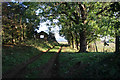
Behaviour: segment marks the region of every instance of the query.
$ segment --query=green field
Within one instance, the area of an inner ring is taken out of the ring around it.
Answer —
[[[85,77],[90,78],[106,78],[113,77],[111,78],[118,77],[119,77],[120,72],[118,71],[120,70],[118,64],[119,66],[119,61],[120,61],[119,59],[120,55],[119,57],[117,56],[113,53],[94,53],[90,52],[92,53],[75,53],[71,54],[73,53],[68,54],[62,53],[61,52],[59,60],[60,62],[60,75],[61,77],[70,78],[87,78]],[[77,67],[75,67],[77,63],[81,62],[79,63],[82,63],[76,66],[78,66],[88,64],[90,64],[83,68],[82,67],[83,70],[80,69],[82,68]],[[69,74],[69,68],[70,70],[72,66],[74,70],[72,73],[74,75],[67,75],[68,72]]]
[[[120,70],[120,59],[119,61],[120,55],[119,55],[116,54],[111,51],[112,52],[94,52],[82,53],[78,53],[78,50],[74,49],[67,45],[66,45],[62,47],[62,50],[60,54],[59,55],[59,60],[58,58],[59,66],[58,65],[59,70],[58,71],[59,77],[64,78],[100,78],[111,78],[109,77],[115,78],[119,78]],[[24,62],[32,57],[41,53],[41,52],[46,50],[56,44],[46,43],[40,43],[38,44],[33,42],[33,43],[30,44],[26,43],[28,45],[3,45],[3,57],[2,55],[3,66],[2,64],[3,68],[2,69],[3,73],[11,69],[16,65],[21,63]],[[26,71],[23,75],[25,79],[26,78],[40,78],[40,76],[42,73],[41,69],[40,68],[46,64],[52,56],[54,56],[55,55],[50,53],[56,53],[62,44],[58,44],[60,45],[56,46],[48,52],[44,54],[39,58],[35,61],[27,66]],[[111,43],[110,45],[112,45]]]
[[[3,73],[12,68],[16,65],[26,61],[32,57],[39,54],[43,51],[45,51],[49,48],[56,44],[56,43],[51,42],[47,42],[36,40],[38,41],[29,40],[31,41],[28,41],[24,43],[23,43],[20,45],[3,45],[2,52],[2,63],[3,61],[2,67],[3,65],[2,69]]]
[[[54,54],[45,53],[47,54],[43,54],[39,59],[32,63],[33,64],[28,65],[27,70],[27,71],[24,76],[26,78],[40,78],[40,74],[42,74],[42,72],[39,68],[44,65],[44,64],[48,62],[48,61],[53,55]]]

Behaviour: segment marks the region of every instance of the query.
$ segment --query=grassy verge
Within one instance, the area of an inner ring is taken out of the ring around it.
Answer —
[[[2,55],[3,53],[2,58],[2,64],[3,62],[2,67],[3,65],[2,69],[3,73],[8,70],[12,68],[14,66],[23,62],[24,62],[33,56],[37,55],[37,54],[41,53],[39,50],[33,47],[29,46],[13,46],[15,47],[10,48],[12,47],[7,47],[5,48],[4,46],[3,51]]]
[[[60,75],[61,77],[65,77],[65,76],[69,71],[69,69],[77,63],[80,62],[84,64],[91,64],[85,68],[86,69],[82,71],[82,73],[82,75],[79,75],[79,71],[81,71],[81,70],[76,69],[75,74],[74,74],[71,76],[67,76],[67,78],[87,78],[85,77],[92,78],[103,78],[101,77],[106,78],[108,78],[112,76],[113,77],[118,77],[118,76],[120,73],[119,71],[120,69],[118,65],[118,61],[120,61],[120,60],[117,59],[119,58],[115,58],[115,54],[113,53],[77,53],[79,54],[75,53],[77,54],[60,54],[59,60],[60,62]]]
[[[2,50],[2,64],[3,62],[2,67],[2,71],[3,73],[10,69],[16,65],[26,61],[27,60],[33,56],[40,54],[41,52],[46,50],[56,44],[57,43],[52,42],[48,42],[36,40],[37,41],[33,40],[28,40],[30,41],[27,41],[23,43],[22,43],[19,45],[3,45]]]

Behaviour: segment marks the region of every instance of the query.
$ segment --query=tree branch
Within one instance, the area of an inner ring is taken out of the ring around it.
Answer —
[[[103,12],[109,8],[107,7],[105,7],[105,8],[96,14],[97,15],[101,14]]]
[[[74,20],[70,15],[69,17],[67,13],[67,12],[64,11],[60,12],[66,15],[73,21],[76,22],[76,20]]]

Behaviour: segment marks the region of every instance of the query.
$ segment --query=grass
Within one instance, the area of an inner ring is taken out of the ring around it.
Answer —
[[[60,47],[61,46],[55,46],[54,48],[49,51],[50,52],[58,52],[58,51]]]
[[[64,44],[68,44],[68,42],[59,42],[57,43]]]
[[[113,53],[94,53],[90,52],[92,53],[79,53],[73,54],[75,53],[71,54],[63,54],[65,53],[60,54],[59,60],[60,62],[60,73],[59,71],[60,76],[66,78],[64,77],[69,78],[88,78],[86,77],[91,78],[105,78],[114,77],[112,78],[117,77],[115,78],[119,77],[120,71],[119,73],[120,69],[120,64],[118,67],[118,65],[120,61],[118,57],[115,57],[117,56]],[[65,76],[69,71],[69,69],[77,63],[80,62],[84,64],[91,64],[85,68],[85,70],[76,69],[75,73],[73,75]],[[82,72],[81,76],[80,74],[79,76],[79,72]]]
[[[39,59],[32,63],[33,64],[28,65],[27,70],[27,71],[31,71],[31,72],[26,74],[25,77],[26,78],[39,78],[40,77],[40,73],[41,73],[43,72],[39,70],[40,67],[44,65],[44,64],[48,62],[48,60],[55,54],[53,54],[45,53],[47,54],[43,54]]]
[[[61,53],[62,52],[78,52],[78,50],[71,48],[69,47],[71,46],[63,46],[62,49]]]
[[[104,47],[104,43],[100,41],[96,41],[96,45],[97,45],[98,52],[110,52],[115,52],[115,43],[109,43],[108,42],[109,46],[106,46]],[[71,48],[69,46],[63,47],[62,53],[63,52],[77,52],[79,51],[75,48],[76,49]],[[94,42],[89,43],[94,47],[92,48],[88,48],[90,49],[87,48],[88,53],[89,52],[96,52],[96,50]],[[63,44],[65,44],[65,42],[60,42]],[[103,51],[103,47],[104,49],[104,51]],[[88,47],[88,46],[87,45],[87,47]]]
[[[3,62],[2,67],[3,65],[2,70],[3,73],[10,69],[16,65],[21,63],[24,62],[29,59],[33,56],[40,54],[42,51],[46,50],[52,46],[56,44],[57,43],[51,42],[47,42],[36,40],[37,41],[33,40],[28,40],[30,41],[25,42],[20,45],[3,45],[2,52],[2,64]]]
[[[97,49],[98,47],[98,52],[109,52],[115,52],[115,43],[109,43],[108,42],[109,46],[106,46],[104,47],[104,43],[100,41],[96,41]],[[95,47],[90,49],[87,48],[87,51],[92,52],[96,52],[95,48],[96,50],[95,45],[92,41],[91,44],[91,45]],[[104,51],[103,51],[103,47],[104,49]]]
[[[33,63],[28,66],[28,70],[32,70],[31,73],[26,74],[25,78],[40,78],[40,72],[42,75],[42,71],[39,70],[39,67],[43,66],[44,64],[48,62],[48,60],[55,54],[49,54],[52,53],[53,51],[53,53],[58,51],[58,50],[60,46],[55,46],[54,48],[49,51],[48,52],[48,53],[43,54],[40,58]],[[49,52],[50,52],[50,53],[49,53]]]
[[[39,40],[33,41],[35,40],[30,40],[27,42],[26,43],[33,46],[41,51],[45,51],[46,50],[54,45],[58,44],[56,43],[52,41],[53,42],[49,41]]]
[[[67,78],[87,78],[85,77],[92,78],[104,78],[115,77],[119,77],[120,71],[120,62],[119,58],[120,55],[116,56],[113,52],[114,50],[112,50],[114,47],[114,44],[110,44],[108,45],[113,46],[112,49],[111,48],[107,48],[111,50],[113,51],[107,52],[97,52],[79,53],[75,53],[79,51],[78,50],[70,48],[69,46],[64,46],[63,45],[62,50],[59,56],[59,62],[60,66],[59,67],[59,71],[60,77]],[[2,66],[3,70],[2,68],[3,73],[10,69],[16,65],[21,63],[27,60],[33,56],[34,56],[41,53],[41,52],[46,50],[54,45],[56,45],[56,43],[51,42],[47,42],[36,40],[38,41],[30,40],[26,42],[25,42],[21,45],[3,45],[2,54],[2,62],[3,62]],[[55,46],[55,48],[50,50],[48,53],[42,55],[39,59],[32,63],[33,64],[28,65],[27,70],[28,71],[25,75],[25,78],[39,78],[40,76],[41,71],[39,71],[39,67],[40,67],[46,63],[48,62],[48,60],[55,54],[49,54],[52,53],[57,52],[61,44],[59,46]],[[85,69],[81,71],[81,70],[76,68],[75,71],[76,72],[72,75],[70,75],[66,76],[69,71],[70,68],[74,66],[74,65],[79,62],[80,62],[84,64],[89,64]],[[100,49],[102,50],[102,47],[99,47],[103,45],[104,44],[100,44],[102,43],[98,44],[98,49]],[[79,75],[79,73],[80,72],[83,74]],[[99,51],[101,50],[97,50]]]
[[[3,52],[2,59],[3,64],[2,65],[3,67],[2,71],[4,72],[8,70],[16,65],[26,61],[27,60],[33,56],[34,56],[40,53],[41,52],[37,49],[33,47],[27,46],[28,47],[24,46],[16,46],[12,47],[13,48],[9,47],[3,48]]]
[[[119,65],[120,60],[119,59],[120,55],[117,55],[113,54],[115,55],[110,55],[104,59],[96,63],[96,62],[91,64],[91,65],[86,68],[86,70],[87,70],[89,71],[85,71],[82,73],[86,75],[81,75],[85,77],[96,78],[112,78],[110,79],[115,78],[120,78],[119,75],[120,77],[119,73],[120,75],[120,63]],[[85,74],[86,73],[88,74]]]

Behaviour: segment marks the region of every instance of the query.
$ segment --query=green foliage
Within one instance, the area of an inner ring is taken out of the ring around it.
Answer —
[[[115,42],[115,40],[113,39],[108,40],[111,42]]]
[[[5,2],[7,3],[3,3],[2,12],[3,16],[2,14],[3,19],[2,17],[3,25],[3,43],[5,43],[5,44],[9,42],[10,43],[17,43],[23,41],[24,38],[29,39],[33,38],[35,28],[36,30],[37,28],[37,27],[39,24],[40,20],[39,16],[37,16],[35,12],[38,8],[37,5],[39,4],[29,3],[23,3],[19,4],[21,3],[11,2]]]
[[[81,39],[80,34],[84,33],[85,35],[84,34],[85,37],[83,41],[85,40],[87,44],[92,41],[100,37],[98,35],[106,36],[109,35],[113,37],[115,37],[115,35],[120,35],[119,32],[119,20],[120,22],[119,13],[120,15],[118,5],[119,7],[120,3],[119,2],[115,3],[109,2],[105,3],[99,2],[81,2],[83,3],[77,2],[61,2],[47,3],[43,2],[41,3],[37,2],[35,3],[27,2],[19,3],[10,2],[6,3],[3,3],[3,27],[3,43],[18,43],[25,40],[34,38],[34,31],[38,29],[38,26],[40,22],[50,21],[50,22],[49,26],[53,26],[54,27],[56,25],[60,26],[61,30],[59,32],[61,36],[65,36],[65,39],[67,39],[70,45],[76,44],[74,45],[78,46],[79,43],[82,43]],[[54,22],[55,19],[59,20],[57,21],[59,22]]]
[[[119,3],[114,3],[106,2],[108,3],[92,2],[85,2],[81,3],[77,2],[76,3],[66,2],[60,2],[62,3],[56,2],[57,3],[53,3],[47,4],[49,3],[44,3],[42,4],[48,6],[43,9],[47,9],[48,12],[45,13],[48,13],[42,16],[44,16],[48,15],[48,16],[44,18],[51,20],[53,17],[59,20],[60,21],[56,24],[59,25],[61,29],[59,33],[60,33],[61,36],[65,36],[65,37],[71,44],[72,46],[73,42],[78,44],[78,40],[80,44],[80,35],[82,32],[86,33],[86,35],[87,43],[88,43],[100,37],[97,36],[100,35],[105,36],[109,35],[114,37],[115,35],[114,33],[116,32],[115,25],[117,28],[116,22],[119,22],[119,19],[116,20],[116,16],[113,14],[116,14],[118,16],[117,14],[119,14],[119,9],[116,8],[119,6]],[[112,11],[115,12],[117,13],[112,13]],[[77,35],[77,39],[76,37]]]

